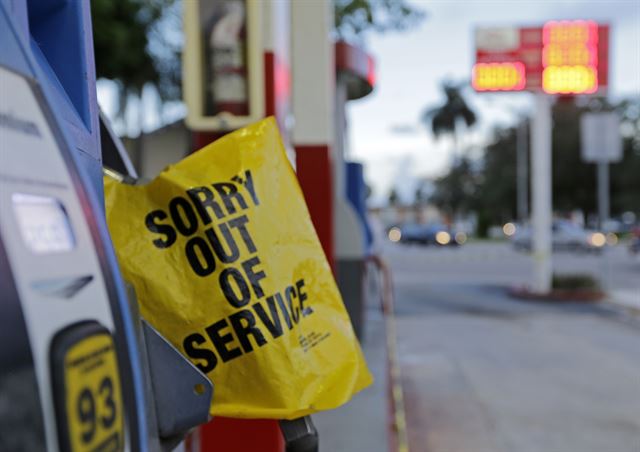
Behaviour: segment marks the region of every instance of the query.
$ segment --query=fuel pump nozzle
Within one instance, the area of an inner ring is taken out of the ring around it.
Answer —
[[[286,446],[286,452],[318,452],[319,448],[319,443],[318,434],[310,415],[291,420],[280,420],[280,428],[284,437]]]

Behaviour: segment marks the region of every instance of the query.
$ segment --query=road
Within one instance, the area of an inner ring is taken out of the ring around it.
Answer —
[[[536,303],[510,299],[504,287],[526,283],[531,273],[531,259],[500,243],[472,243],[457,249],[439,249],[387,244],[382,251],[394,271],[399,357],[407,408],[410,450],[416,452],[640,452],[640,320],[604,305],[568,303]],[[640,292],[640,262],[632,260],[619,246],[604,257],[564,254],[555,255],[555,270],[560,273],[587,272],[603,276],[604,283],[612,288]]]

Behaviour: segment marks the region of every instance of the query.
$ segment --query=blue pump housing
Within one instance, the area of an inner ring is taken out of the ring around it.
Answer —
[[[128,417],[133,450],[149,450],[143,373],[139,361],[136,329],[105,221],[100,140],[99,115],[96,93],[96,82],[89,0],[0,0],[0,65],[35,81],[43,98],[51,112],[61,136],[71,169],[78,179],[77,189],[83,192],[86,203],[83,207],[91,225],[94,244],[98,249],[102,269],[110,296],[111,307],[117,334],[116,345],[128,358],[125,363],[128,387],[124,395],[129,408]]]
[[[1,0],[7,14],[21,40],[29,45],[29,52],[33,65],[30,72],[47,92],[59,118],[64,121],[66,135],[70,140],[79,162],[87,174],[102,206],[102,170],[99,130],[99,124],[93,44],[90,10],[90,2],[75,0]],[[3,50],[2,52],[9,62],[20,59]],[[10,41],[2,39],[3,46]],[[9,28],[3,26],[3,32],[7,32]]]

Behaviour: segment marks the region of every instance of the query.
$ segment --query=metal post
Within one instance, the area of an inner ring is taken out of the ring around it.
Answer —
[[[598,223],[600,232],[604,229],[605,223],[609,218],[610,211],[609,174],[609,162],[603,159],[597,163],[597,184],[598,206]],[[600,279],[604,290],[608,290],[612,287],[611,280],[611,265],[609,253],[604,253],[603,259],[601,259],[602,275]]]
[[[532,176],[531,180],[532,200],[532,239],[534,266],[534,272],[533,291],[537,293],[547,293],[551,290],[552,270],[552,175],[551,150],[551,101],[549,96],[542,94],[536,94],[535,103],[535,113],[533,118],[531,139],[532,149],[531,156]]]
[[[605,161],[601,161],[597,163],[598,205],[598,218],[600,231],[602,230],[606,221],[609,219],[610,210],[609,175],[609,163]]]
[[[526,118],[521,118],[517,130],[516,142],[517,160],[517,214],[518,220],[522,225],[527,221],[528,215],[528,173],[527,150],[527,122]]]
[[[338,74],[335,86],[335,103],[334,130],[335,136],[333,158],[334,195],[337,200],[345,199],[346,195],[346,171],[345,167],[346,153],[346,125],[347,121],[346,114],[346,106],[348,101],[347,90],[347,81],[344,75]]]

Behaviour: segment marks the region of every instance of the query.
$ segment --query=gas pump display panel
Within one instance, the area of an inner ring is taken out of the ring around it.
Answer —
[[[35,253],[46,253],[70,251],[74,246],[74,237],[65,208],[57,199],[51,197],[37,196],[18,193],[14,193],[12,197],[13,207],[23,240],[29,249]]]

